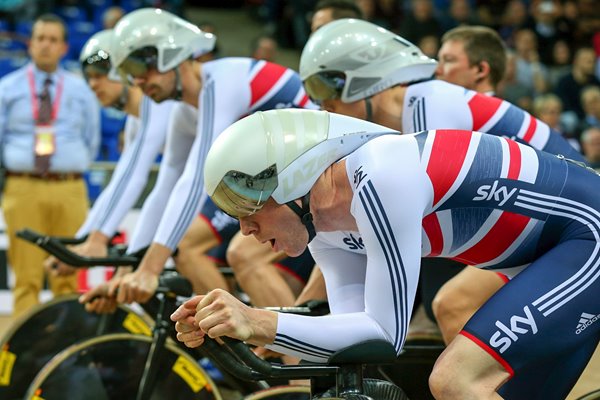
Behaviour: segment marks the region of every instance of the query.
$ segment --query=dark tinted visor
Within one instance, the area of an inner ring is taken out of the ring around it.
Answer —
[[[319,104],[324,100],[341,98],[342,93],[346,80],[346,76],[344,72],[336,71],[325,71],[312,75],[304,81],[304,86],[307,93],[310,98],[314,103]]]
[[[135,78],[143,76],[150,70],[157,68],[158,56],[158,52],[156,48],[151,46],[149,46],[137,50],[131,53],[121,64],[118,68],[119,74],[126,76],[130,76]]]
[[[250,176],[244,173],[237,171],[231,171],[226,174],[218,185],[211,197],[212,201],[223,211],[234,218],[238,218],[250,215],[260,210],[276,188],[278,184],[277,172],[276,165],[272,165],[255,176]]]

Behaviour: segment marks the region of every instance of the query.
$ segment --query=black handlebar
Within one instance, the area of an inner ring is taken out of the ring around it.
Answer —
[[[329,376],[333,375],[338,371],[339,367],[335,365],[317,364],[283,365],[272,363],[264,360],[255,355],[245,343],[237,340],[225,337],[220,338],[223,342],[222,346],[215,340],[205,336],[205,340],[202,346],[212,359],[222,368],[239,379],[250,381],[257,381],[272,378],[300,379],[318,376]]]
[[[118,248],[106,257],[84,257],[72,252],[66,247],[67,245],[81,243],[81,239],[71,239],[54,237],[41,234],[30,229],[24,229],[17,232],[17,237],[21,238],[35,244],[66,264],[76,267],[107,266],[137,266],[142,259],[137,253],[134,255],[126,255],[122,254],[123,250]]]

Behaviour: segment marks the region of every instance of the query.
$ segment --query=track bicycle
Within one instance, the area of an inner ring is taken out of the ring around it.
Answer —
[[[190,297],[191,287],[188,281],[174,273],[161,276],[159,288],[153,299],[142,306],[156,320],[151,337],[128,334],[107,334],[76,343],[65,349],[53,358],[34,379],[25,398],[62,399],[120,399],[124,398],[139,399],[165,398],[165,393],[169,393],[168,398],[211,399],[221,399],[220,391],[228,393],[230,398],[239,398],[270,386],[265,382],[253,382],[241,381],[219,371],[224,376],[217,387],[207,372],[199,366],[196,360],[205,359],[206,355],[201,349],[189,349],[175,340],[176,333],[168,315],[176,309],[179,297]],[[39,235],[30,239],[63,262],[80,266],[90,263],[70,251],[64,244],[52,238]],[[287,399],[287,392],[306,393],[306,388],[296,387],[289,389],[283,389],[281,394],[271,393],[265,398],[282,400]],[[112,258],[96,259],[96,263],[122,265],[126,263],[118,255]]]
[[[22,399],[29,384],[39,370],[57,353],[72,343],[106,333],[127,333],[150,335],[152,321],[142,310],[121,304],[114,313],[101,315],[86,312],[84,306],[78,303],[78,295],[73,294],[58,297],[48,302],[36,306],[15,321],[0,340],[0,399]],[[43,237],[32,231],[24,230],[17,234],[26,240],[33,241]],[[64,245],[78,244],[84,239],[52,238]],[[110,251],[114,253],[122,252],[120,248],[114,247]],[[136,260],[132,259],[122,259],[128,263]]]
[[[424,391],[429,391],[426,387],[426,377],[428,373],[425,375],[425,379],[421,379],[421,384],[416,385],[410,380],[414,380],[410,373],[420,364],[430,367],[439,354],[444,349],[440,346],[424,346],[406,345],[401,357],[396,358],[395,353],[392,348],[393,359],[394,363],[388,362],[384,362],[378,359],[370,363],[371,359],[365,360],[364,364],[368,367],[367,370],[368,375],[387,378],[386,373],[381,368],[391,368],[394,370],[398,370],[397,375],[407,375],[410,379],[402,381],[402,388],[406,383],[406,387],[410,389],[411,395],[415,399],[419,399],[426,398]],[[64,368],[64,365],[69,364],[69,360],[73,360],[80,356],[74,354],[82,354],[87,356],[91,353],[106,354],[111,354],[109,351],[95,350],[90,349],[102,349],[111,344],[113,344],[119,340],[125,340],[114,337],[103,339],[94,339],[88,340],[83,346],[83,343],[75,345],[64,351],[56,358],[58,361],[53,363],[52,367],[48,366],[46,376],[53,376],[52,370],[60,370]],[[295,387],[277,387],[275,388],[269,388],[262,390],[255,394],[249,395],[248,400],[269,399],[294,399],[303,400],[309,398],[309,391],[307,388]],[[283,374],[279,373],[270,374],[266,374],[262,377],[266,380],[274,380],[285,381],[289,379],[301,379],[311,377],[304,375],[307,372],[303,369],[300,374],[294,375],[294,366],[282,366],[287,372]],[[382,392],[387,393],[385,388],[395,386],[388,382],[383,384],[381,380],[367,378],[364,380],[367,384],[366,389],[368,394],[376,394],[375,398],[386,398],[387,394],[383,397],[379,396]],[[244,379],[248,377],[232,374],[236,377],[249,382],[254,382],[259,381],[259,384],[249,388],[247,387],[238,390],[238,393],[247,394],[258,389],[266,387],[262,379],[257,379],[256,375],[251,379]],[[208,351],[208,347],[202,346],[195,350],[200,350],[200,355],[196,354],[192,354],[193,358],[198,359],[196,358],[208,355],[213,362],[221,365],[220,359],[215,359],[216,355]],[[370,356],[375,352],[377,355],[377,349],[386,345],[383,343],[370,343],[363,346],[361,351],[368,352]],[[46,246],[46,250],[53,254],[58,255],[58,253],[68,253],[68,251],[54,249],[54,247],[65,247],[60,243],[50,241],[51,246]],[[275,309],[281,312],[292,312],[311,313],[310,308],[307,312],[306,308],[284,308]],[[330,382],[324,385],[321,389],[328,385],[335,388],[335,382],[331,382],[333,371],[340,368],[335,367],[334,369],[329,368],[329,378]],[[42,389],[42,393],[49,393],[43,390],[43,384],[36,385],[35,383],[31,388],[31,394]],[[150,342],[156,342],[156,339],[148,340],[137,338],[135,343],[143,342],[147,343],[141,347],[148,347]],[[89,363],[92,369],[96,369],[98,365],[104,365],[104,362],[99,364],[93,363]],[[225,373],[230,372],[230,369],[222,367],[220,370]],[[151,362],[145,365],[143,370],[147,370],[149,365],[151,366],[155,364]],[[331,363],[337,363],[338,359],[334,357]],[[141,390],[138,390],[138,398],[151,398],[149,397],[139,397]],[[127,371],[136,369],[128,367],[124,369]],[[163,334],[165,329],[170,328],[167,326],[163,326]],[[170,334],[175,334],[171,326]],[[165,346],[158,345],[153,347],[161,348]],[[136,382],[135,377],[128,381]],[[345,367],[341,371],[346,371],[349,369]],[[137,398],[133,395],[127,398]],[[206,381],[202,378],[198,378],[203,382]],[[317,304],[316,307],[322,307],[322,305]],[[123,368],[123,366],[119,366],[115,369]],[[202,370],[200,374],[207,374]],[[185,363],[186,367],[192,365]],[[189,348],[184,350],[189,353]],[[95,398],[93,397],[80,397],[83,398]],[[161,319],[161,317],[157,317],[157,321]],[[148,373],[151,376],[156,373]],[[160,376],[164,372],[158,372]],[[94,375],[100,376],[100,372]],[[45,378],[47,382],[51,378]],[[45,399],[53,398],[45,396]],[[395,393],[393,388],[391,394]],[[343,356],[342,363],[345,363]],[[100,386],[105,385],[104,381]],[[362,360],[357,360],[363,364]],[[356,369],[356,364],[352,367]],[[407,397],[397,397],[403,399]],[[313,387],[313,393],[316,393]],[[114,397],[118,399],[123,397]],[[221,353],[218,357],[222,357]],[[362,367],[359,365],[362,372]],[[66,373],[67,377],[70,374]],[[422,388],[424,384],[425,389]],[[387,346],[390,347],[389,343]],[[60,372],[64,374],[65,372]]]

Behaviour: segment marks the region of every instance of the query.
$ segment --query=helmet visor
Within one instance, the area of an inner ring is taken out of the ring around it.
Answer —
[[[346,73],[339,71],[324,71],[312,75],[304,81],[304,86],[306,91],[312,102],[319,105],[324,100],[341,98],[342,92],[346,82]]]
[[[108,53],[101,50],[96,53],[88,57],[82,61],[82,68],[84,75],[87,80],[87,73],[90,72],[106,75],[110,72],[111,68],[111,64]]]
[[[223,211],[234,218],[238,218],[250,215],[260,210],[276,188],[278,184],[277,172],[276,165],[272,165],[258,174],[253,176],[237,171],[229,171],[217,186],[214,193],[211,196],[212,201]]]
[[[137,78],[146,75],[149,70],[157,68],[158,58],[158,51],[154,46],[149,46],[137,50],[131,53],[118,67],[119,73],[123,76]]]

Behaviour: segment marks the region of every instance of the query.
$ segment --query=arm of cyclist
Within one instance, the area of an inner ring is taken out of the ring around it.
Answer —
[[[170,248],[159,244],[153,243],[148,249],[142,262],[138,268],[134,272],[126,274],[119,283],[119,290],[116,298],[119,303],[129,303],[136,302],[143,303],[149,300],[155,292],[158,286],[158,280],[160,275],[164,268],[164,265],[173,252]],[[155,260],[165,260],[158,263],[152,262]]]
[[[209,80],[204,86],[200,95],[199,118],[197,125],[200,130],[195,133],[195,137],[188,156],[183,173],[172,190],[167,204],[162,211],[160,222],[148,251],[137,270],[131,278],[123,281],[123,285],[130,286],[125,288],[123,297],[118,297],[131,301],[144,302],[153,294],[155,278],[150,279],[150,274],[159,274],[163,267],[203,205],[203,193],[204,179],[202,166],[210,145],[218,134],[243,114],[239,100],[240,90],[236,91],[234,85],[226,91],[220,90],[218,96],[214,96],[215,87],[222,83]],[[135,280],[141,281],[135,284]],[[227,84],[231,85],[230,79]]]

